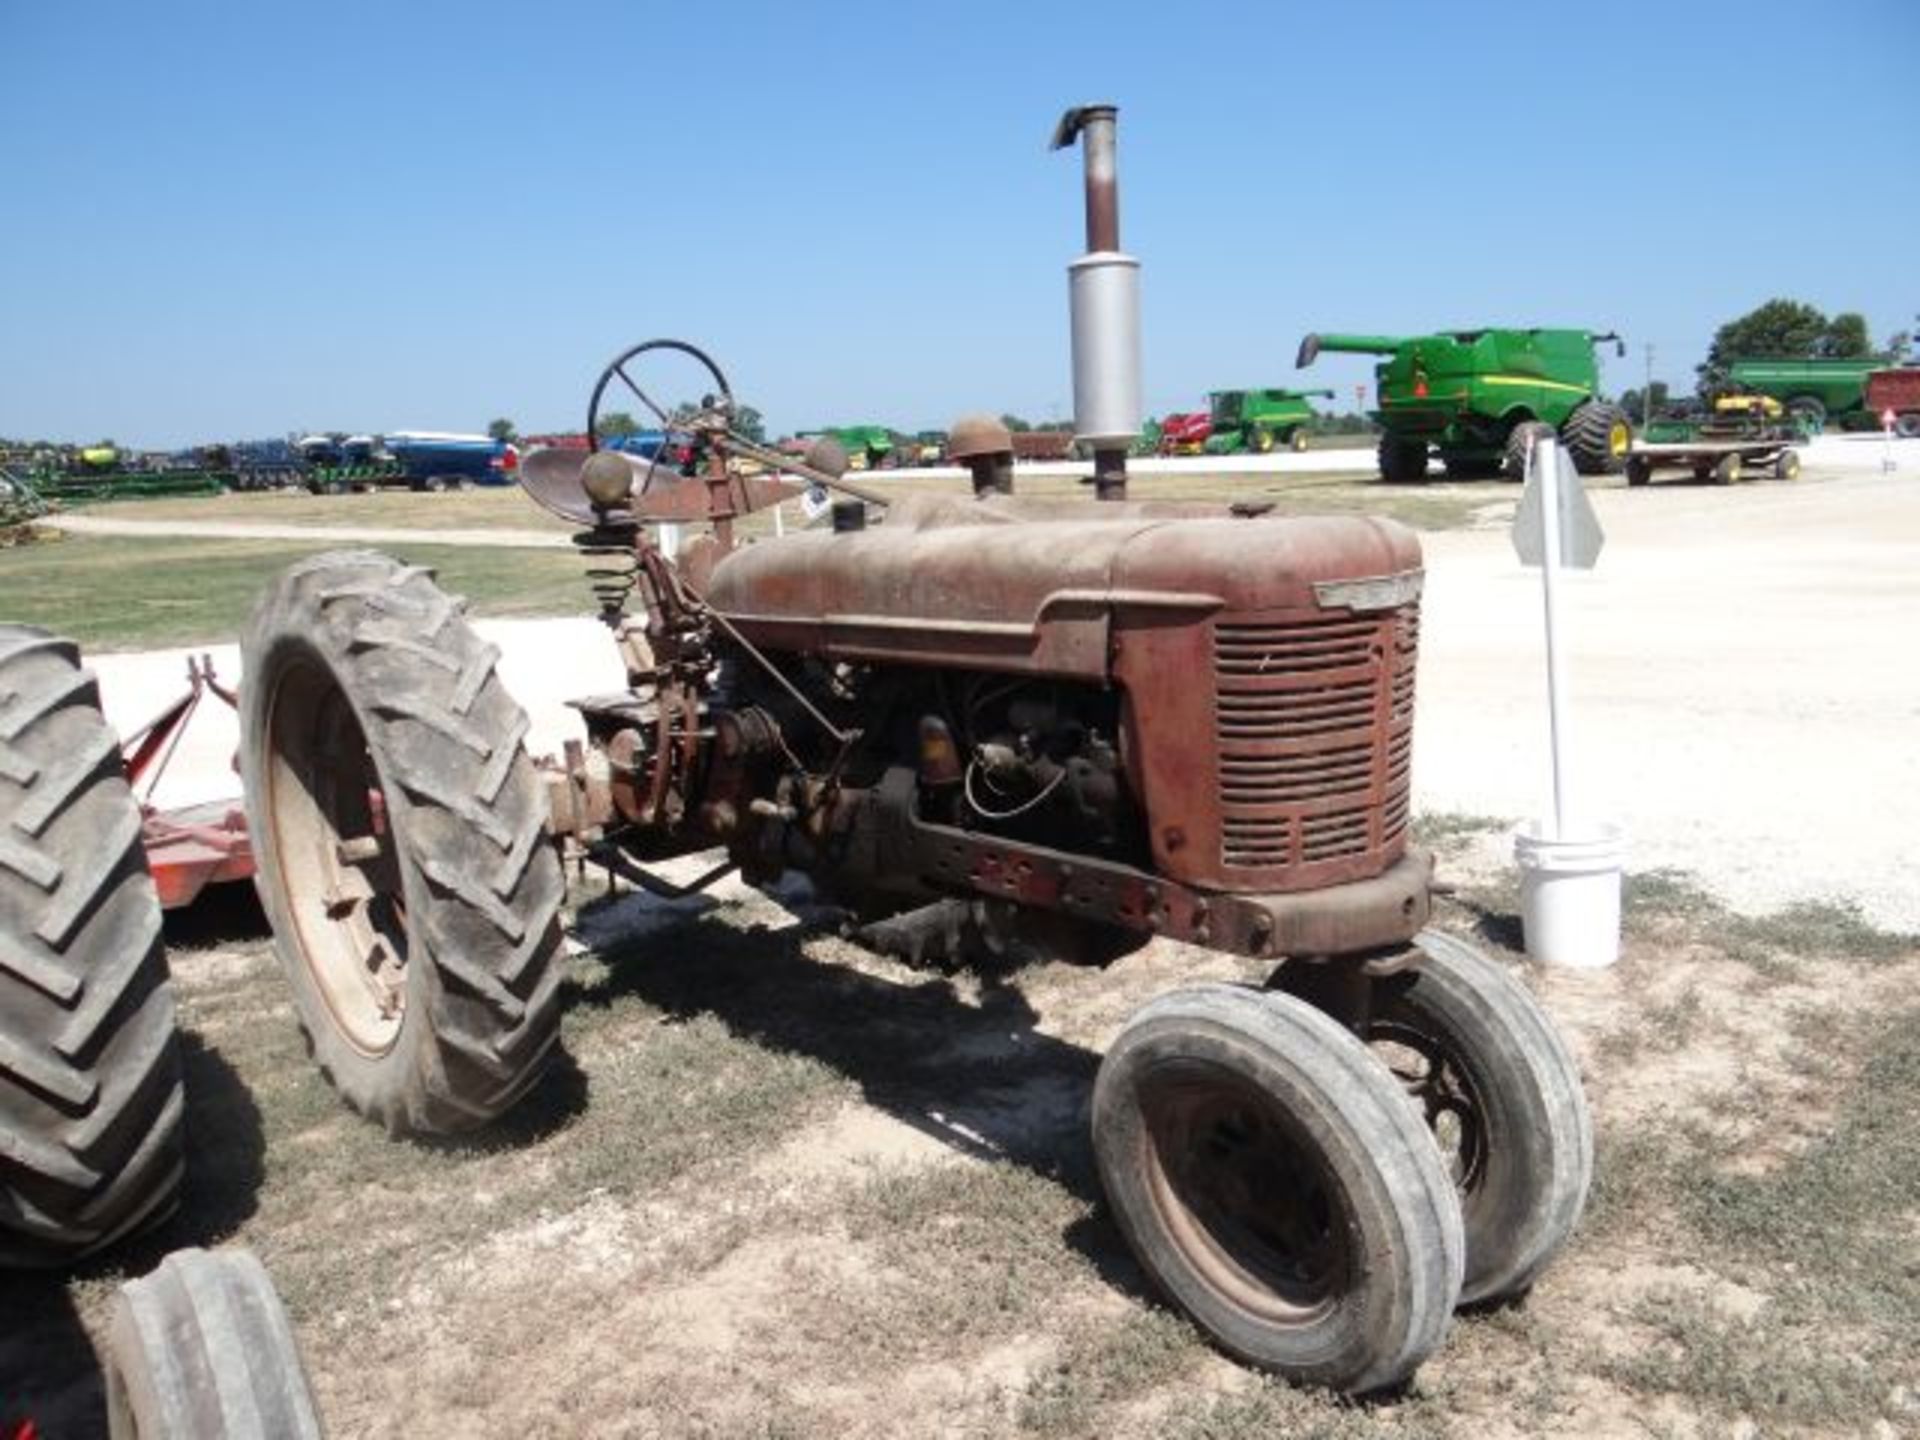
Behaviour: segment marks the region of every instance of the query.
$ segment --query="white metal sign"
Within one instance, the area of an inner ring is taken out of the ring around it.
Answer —
[[[1569,568],[1592,569],[1604,543],[1604,534],[1567,450],[1549,442],[1535,445],[1533,455],[1537,456],[1550,447],[1556,458],[1553,490],[1558,514],[1558,564]],[[1546,556],[1543,517],[1547,503],[1545,478],[1541,467],[1530,460],[1525,484],[1511,530],[1514,548],[1523,565],[1539,568]]]

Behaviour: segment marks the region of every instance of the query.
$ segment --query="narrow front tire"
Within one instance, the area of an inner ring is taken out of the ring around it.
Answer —
[[[1134,1253],[1155,1283],[1230,1355],[1292,1380],[1356,1393],[1403,1381],[1441,1341],[1458,1298],[1465,1252],[1458,1197],[1429,1136],[1388,1072],[1353,1034],[1303,1002],[1280,994],[1215,983],[1174,992],[1147,1004],[1128,1022],[1101,1064],[1093,1100],[1093,1138],[1107,1198]]]

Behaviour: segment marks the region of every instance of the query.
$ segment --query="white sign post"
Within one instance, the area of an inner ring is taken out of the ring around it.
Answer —
[[[1564,839],[1574,819],[1569,804],[1566,680],[1558,592],[1561,567],[1592,569],[1605,539],[1571,460],[1552,437],[1545,437],[1531,446],[1525,488],[1515,516],[1511,538],[1522,564],[1541,568],[1545,626],[1553,803],[1550,840]]]
[[[1622,838],[1618,825],[1596,822],[1582,812],[1571,772],[1565,657],[1560,610],[1560,573],[1563,567],[1592,568],[1604,538],[1570,458],[1549,433],[1530,448],[1527,483],[1515,517],[1512,539],[1522,562],[1541,569],[1547,659],[1552,798],[1552,813],[1546,823],[1528,822],[1514,833],[1515,857],[1521,872],[1522,921],[1527,953],[1540,963],[1581,968],[1605,967],[1618,958]]]
[[[1893,446],[1897,417],[1893,408],[1889,407],[1883,411],[1881,418],[1883,427],[1883,450],[1882,469],[1883,473],[1892,473],[1896,468]]]

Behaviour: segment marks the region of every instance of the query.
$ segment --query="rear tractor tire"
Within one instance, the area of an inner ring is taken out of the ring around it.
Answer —
[[[242,766],[258,886],[315,1060],[349,1105],[397,1132],[444,1134],[478,1127],[505,1111],[534,1083],[558,1035],[563,876],[545,834],[547,798],[522,744],[528,720],[494,673],[499,651],[479,638],[429,572],[368,551],[322,555],[285,571],[260,601],[243,639]]]
[[[1520,981],[1477,948],[1442,932],[1428,929],[1415,939],[1424,957],[1419,967],[1376,983],[1365,1039],[1417,1103],[1459,1192],[1467,1246],[1462,1303],[1497,1301],[1524,1293],[1564,1245],[1584,1208],[1593,1168],[1593,1132],[1578,1067],[1549,1016]]]
[[[1618,474],[1624,466],[1632,444],[1631,425],[1624,411],[1617,406],[1600,400],[1589,400],[1581,405],[1570,415],[1562,428],[1562,438],[1581,476]]]
[[[249,1250],[189,1250],[171,1253],[152,1274],[122,1286],[113,1305],[103,1354],[110,1440],[320,1440],[322,1429],[293,1331],[266,1270]]]
[[[1227,1353],[1291,1380],[1361,1393],[1401,1382],[1441,1342],[1459,1294],[1465,1250],[1458,1195],[1424,1126],[1384,1066],[1339,1023],[1291,996],[1216,983],[1169,993],[1143,1007],[1126,1025],[1101,1064],[1093,1097],[1093,1140],[1106,1195],[1133,1252],[1156,1283]]]
[[[0,1266],[48,1268],[73,1262],[169,1216],[175,1207],[183,1167],[180,1132],[184,1102],[158,900],[141,843],[141,814],[123,773],[117,739],[100,712],[96,685],[72,644],[30,627],[0,624]]]
[[[1536,419],[1517,422],[1509,432],[1503,450],[1501,469],[1506,479],[1518,483],[1525,482],[1529,457],[1533,446],[1540,440],[1555,437],[1553,427]]]
[[[1381,477],[1388,483],[1422,483],[1427,479],[1428,459],[1428,447],[1425,441],[1386,434],[1379,441],[1378,460]]]

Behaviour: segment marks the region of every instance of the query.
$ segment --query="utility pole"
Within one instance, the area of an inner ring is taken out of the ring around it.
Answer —
[[[1645,364],[1645,378],[1642,399],[1642,427],[1643,433],[1650,424],[1651,396],[1654,346],[1650,341],[1644,344]]]

